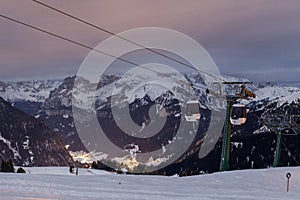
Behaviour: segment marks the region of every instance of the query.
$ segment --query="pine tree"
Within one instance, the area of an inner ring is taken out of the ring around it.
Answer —
[[[14,167],[13,163],[11,159],[10,158],[7,162],[7,172],[14,173],[15,171],[14,172]]]
[[[98,169],[98,166],[96,162],[94,160],[91,167],[93,168],[91,169]]]
[[[5,167],[6,165],[4,160],[2,159],[1,165],[0,172],[5,172]]]
[[[1,164],[1,168],[0,171],[3,172],[7,172],[14,173],[15,171],[14,172],[14,167],[13,163],[11,159],[10,159],[7,161],[2,160]]]
[[[26,173],[24,169],[21,167],[19,169],[18,167],[17,173]]]

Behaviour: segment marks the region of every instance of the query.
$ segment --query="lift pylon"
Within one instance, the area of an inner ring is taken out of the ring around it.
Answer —
[[[255,94],[251,92],[246,89],[245,84],[252,84],[252,82],[223,82],[223,84],[240,85],[242,85],[240,93],[233,95],[226,95],[227,106],[226,107],[226,116],[224,124],[223,133],[223,138],[222,149],[220,165],[220,171],[227,171],[229,170],[230,150],[230,145],[231,127],[232,125],[230,121],[230,116],[233,105],[236,100],[241,99],[245,99],[249,100],[251,98],[255,98],[256,96]]]

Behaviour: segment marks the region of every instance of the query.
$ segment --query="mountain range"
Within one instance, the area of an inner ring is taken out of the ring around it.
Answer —
[[[182,105],[190,99],[191,89],[184,81],[183,77],[198,87],[191,90],[200,103],[202,116],[199,123],[202,128],[197,131],[197,135],[188,150],[167,170],[171,173],[186,169],[190,171],[217,171],[220,159],[221,143],[221,135],[213,150],[204,159],[199,159],[197,153],[201,147],[201,140],[209,124],[211,110],[220,111],[226,107],[224,100],[213,98],[206,93],[205,79],[197,74],[186,74],[182,77],[171,75],[167,77],[158,75],[144,74],[139,76],[104,75],[96,85],[96,90],[94,94],[85,93],[93,103],[83,104],[82,97],[74,95],[72,100],[72,92],[74,92],[74,82],[80,91],[89,91],[85,87],[86,81],[69,77],[60,81],[0,82],[0,95],[14,106],[46,124],[51,129],[60,137],[72,155],[79,155],[75,152],[83,152],[87,150],[77,133],[73,117],[72,106],[96,112],[97,118],[103,128],[110,131],[111,140],[124,141],[121,146],[133,143],[127,136],[119,137],[115,122],[123,119],[113,119],[112,108],[124,109],[129,105],[130,117],[141,129],[149,118],[149,110],[153,104],[157,104],[165,108],[172,127],[177,124],[177,120],[181,112],[176,109],[178,104]],[[276,140],[276,133],[268,128],[262,120],[262,116],[267,116],[271,113],[282,112],[287,112],[286,109],[292,110],[294,114],[299,112],[300,88],[284,85],[278,85],[274,83],[263,83],[255,85],[249,85],[249,89],[257,94],[257,98],[253,101],[248,103],[247,107],[249,111],[246,124],[238,127],[232,127],[231,169],[271,167],[274,155]],[[290,147],[283,151],[282,155],[287,157],[280,165],[297,165],[300,160],[299,156],[299,149],[295,143],[298,139],[297,134],[289,137],[284,137],[285,145]],[[172,138],[174,130],[166,128],[161,133],[167,141]],[[157,86],[158,83],[169,83],[165,86],[175,94],[180,94],[166,96],[168,90]],[[248,81],[240,78],[225,76],[223,78],[228,81]],[[158,144],[143,144],[144,151],[150,150]],[[148,82],[156,79],[156,83],[142,86],[144,82]],[[89,118],[82,118],[82,123],[88,123]],[[232,91],[236,88],[225,88],[226,92]],[[141,85],[137,91],[135,85]],[[168,101],[161,101],[167,98]]]

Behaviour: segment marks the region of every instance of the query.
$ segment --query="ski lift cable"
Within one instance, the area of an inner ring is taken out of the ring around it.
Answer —
[[[114,58],[119,60],[130,64],[134,66],[140,67],[142,68],[153,72],[158,74],[161,73],[155,70],[151,69],[150,69],[144,66],[139,65],[131,61],[125,60],[127,59],[120,58],[111,54],[105,52],[97,49],[95,49],[87,45],[67,38],[57,34],[43,29],[32,25],[15,19],[9,17],[4,15],[0,14],[0,17],[4,18],[11,21],[12,22],[28,27],[35,30],[46,34],[60,39],[68,42],[85,48],[91,50]],[[193,85],[192,83],[188,82],[189,81],[184,81],[185,83],[189,85]],[[197,88],[204,88],[198,85],[194,85]]]
[[[178,60],[162,53],[153,49],[149,48],[134,41],[114,33],[111,31],[104,28],[91,23],[66,12],[59,9],[37,0],[32,0],[32,1],[45,7],[52,10],[69,17],[80,22],[104,32],[114,36],[125,41],[135,45],[153,53],[163,57],[180,64],[186,67],[190,68],[199,72],[205,74],[221,81],[224,81],[224,79],[215,75],[213,75],[204,71],[194,68],[193,66]]]
[[[230,82],[226,81],[221,77],[216,76],[211,74],[195,68],[192,66],[178,60],[162,53],[150,48],[149,48],[134,41],[119,35],[111,31],[99,26],[68,13],[50,5],[37,0],[31,0],[34,2],[49,9],[54,11],[71,18],[82,23],[92,27],[109,34],[114,36],[125,41],[135,45],[153,53],[163,57],[180,64],[184,66],[195,70],[203,74],[205,74],[221,81],[222,81],[222,84],[252,84],[252,82]],[[201,88],[201,86],[195,85],[189,82],[190,86],[195,87]],[[220,94],[218,94],[218,96],[223,96]]]
[[[85,48],[102,54],[107,56],[112,57],[123,62],[125,62],[134,66],[136,66],[147,70],[155,73],[159,74],[161,73],[157,71],[146,67],[125,59],[123,58],[118,57],[104,51],[99,50],[87,45],[76,41],[63,36],[57,34],[46,30],[21,21],[15,19],[4,15],[0,14],[0,17],[4,18],[11,21],[12,22],[22,25],[35,30],[46,34],[74,44]]]
[[[112,57],[116,59],[134,66],[142,68],[149,71],[153,72],[157,74],[161,74],[162,73],[155,70],[149,68],[138,64],[132,61],[122,58],[115,56],[111,54],[94,48],[90,46],[76,41],[68,38],[49,31],[32,25],[28,23],[23,22],[13,18],[0,14],[0,17],[4,18],[10,21],[27,27],[32,29],[46,34],[51,36],[65,41],[76,45],[102,54],[107,56]],[[203,89],[207,89],[207,87],[196,85],[188,81],[184,81],[184,83],[195,88]]]

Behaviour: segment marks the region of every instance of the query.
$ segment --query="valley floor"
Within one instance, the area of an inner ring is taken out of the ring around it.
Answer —
[[[69,174],[69,169],[66,167],[43,167],[39,168],[25,168],[28,174],[12,174],[0,173],[0,199],[48,199],[114,199],[135,200],[170,199],[182,199],[187,200],[191,199],[210,200],[222,199],[223,200],[235,199],[244,200],[265,200],[300,199],[300,167],[253,170],[246,170],[226,172],[198,176],[186,177],[171,177],[155,176],[133,175],[119,175],[97,170],[79,169],[79,176]],[[286,193],[286,172],[291,172],[292,176],[290,186],[290,191]]]

